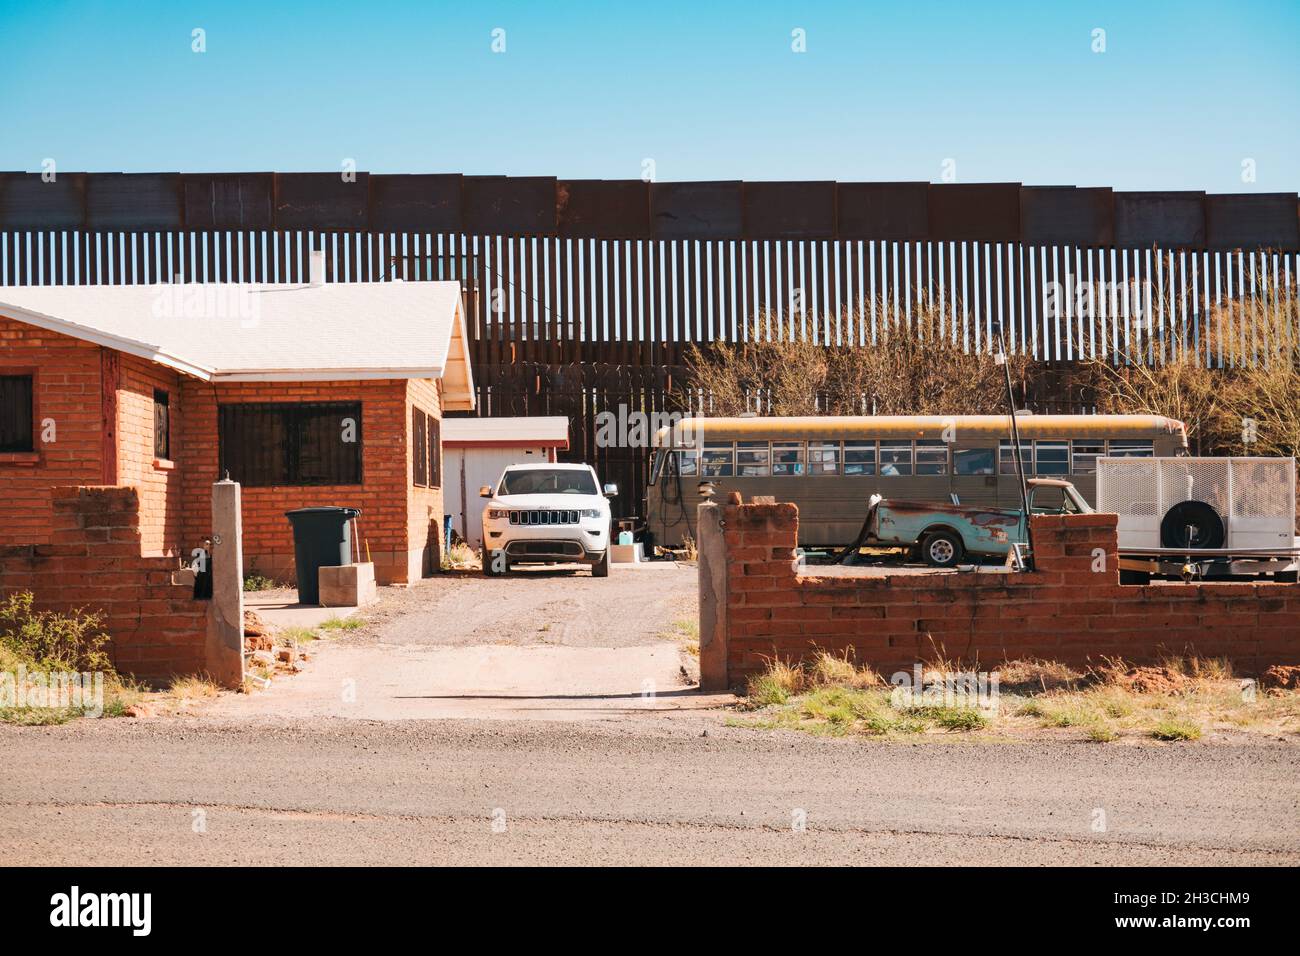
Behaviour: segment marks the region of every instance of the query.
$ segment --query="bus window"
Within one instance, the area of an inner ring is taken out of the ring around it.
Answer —
[[[840,446],[838,442],[810,442],[808,446],[808,467],[810,475],[839,475]]]
[[[705,441],[702,459],[702,468],[704,477],[731,477],[733,473],[733,446],[731,442],[709,442]]]
[[[1068,475],[1070,470],[1069,465],[1070,450],[1068,441],[1036,441],[1034,445],[1035,457],[1035,470],[1037,475]]]
[[[844,475],[874,476],[876,472],[876,443],[872,441],[844,441]]]
[[[1015,460],[1012,450],[1013,441],[1004,439],[999,441],[999,474],[1006,475],[1016,475],[1016,470]],[[1022,467],[1025,474],[1030,476],[1033,472],[1032,451],[1032,442],[1021,440],[1020,448]]]
[[[741,441],[737,443],[736,458],[736,474],[740,477],[767,477],[769,473],[769,458],[768,443],[764,441]]]
[[[881,441],[879,451],[880,476],[909,476],[913,474],[912,465],[912,442],[885,442]]]
[[[1154,457],[1154,449],[1152,440],[1127,439],[1129,440],[1109,440],[1109,457],[1139,457],[1143,458]]]
[[[993,475],[995,471],[995,457],[993,448],[968,448],[964,449],[954,449],[953,454],[954,474],[959,476],[966,475]]]
[[[1072,473],[1078,475],[1095,474],[1097,470],[1097,459],[1105,455],[1105,444],[1104,440],[1082,439],[1075,439],[1072,443]]]
[[[804,447],[802,442],[772,442],[772,476],[796,476],[804,474]]]
[[[677,451],[678,474],[683,477],[696,477],[699,472],[699,459],[700,453],[698,449]]]
[[[916,457],[915,462],[917,475],[946,475],[948,471],[948,448],[947,443],[941,440],[917,440],[916,445]]]

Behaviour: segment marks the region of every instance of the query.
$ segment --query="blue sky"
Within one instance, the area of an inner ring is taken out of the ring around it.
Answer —
[[[945,160],[953,159],[958,182],[998,181],[1233,192],[1300,191],[1300,6],[1299,2],[1014,4],[833,2],[473,3],[71,2],[16,3],[0,0],[0,168],[36,170],[50,157],[61,171],[337,170],[346,158],[373,172],[440,172],[636,179],[650,158],[657,180],[736,179],[940,180]],[[192,29],[206,30],[206,53],[191,52]],[[791,51],[794,29],[806,30],[806,53]],[[505,30],[505,53],[492,52],[492,30]],[[1092,52],[1096,28],[1105,30],[1105,53]],[[1254,160],[1255,182],[1242,180],[1242,161]]]

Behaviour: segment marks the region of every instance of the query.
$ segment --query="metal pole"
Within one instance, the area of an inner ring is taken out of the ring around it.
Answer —
[[[1020,490],[1027,549],[1026,570],[1034,570],[1032,539],[1027,482],[1024,471],[1014,396],[1002,326],[1000,322],[994,322],[994,328],[998,337],[999,351],[996,360],[1003,366],[1007,401],[1010,417],[1010,427],[1013,444],[1013,453]]]

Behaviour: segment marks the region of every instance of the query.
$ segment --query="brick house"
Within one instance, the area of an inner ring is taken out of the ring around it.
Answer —
[[[440,423],[444,410],[472,410],[474,397],[458,282],[323,283],[323,257],[317,253],[309,284],[0,287],[0,548],[51,543],[53,489],[71,486],[131,486],[139,496],[139,545],[143,556],[184,558],[209,534],[211,484],[226,473],[242,484],[245,571],[293,580],[293,542],[285,510],[314,505],[360,506],[358,537],[382,584],[410,583],[438,567],[443,510]]]

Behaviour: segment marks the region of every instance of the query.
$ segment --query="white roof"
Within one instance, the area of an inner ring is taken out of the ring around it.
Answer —
[[[443,378],[447,410],[473,409],[473,389],[460,286],[455,281],[280,284],[217,283],[137,285],[0,286],[0,314],[21,322],[139,356],[208,381],[325,381],[402,378]]]
[[[441,438],[444,443],[471,445],[477,444],[556,445],[567,448],[569,423],[566,416],[537,416],[533,417],[506,417],[452,418],[444,419],[441,428]]]

